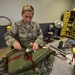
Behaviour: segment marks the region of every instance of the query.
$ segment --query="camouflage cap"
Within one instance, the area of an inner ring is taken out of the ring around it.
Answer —
[[[27,4],[23,6],[22,11],[22,12],[27,10],[31,10],[34,14],[34,9],[31,5]]]

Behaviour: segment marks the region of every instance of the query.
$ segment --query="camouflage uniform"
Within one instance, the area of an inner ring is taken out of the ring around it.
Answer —
[[[32,21],[30,24],[26,25],[23,20],[21,20],[16,22],[11,26],[10,30],[8,30],[6,34],[3,36],[5,36],[6,44],[7,44],[9,48],[11,48],[14,42],[18,41],[19,42],[25,42],[30,40],[37,39],[35,40],[39,45],[43,45],[43,40],[42,42],[43,34],[38,23]],[[15,38],[17,35],[17,39]]]

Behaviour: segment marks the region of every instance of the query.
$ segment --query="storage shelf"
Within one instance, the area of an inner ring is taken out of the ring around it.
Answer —
[[[64,35],[75,39],[75,33],[74,29],[75,29],[73,26],[75,25],[75,11],[73,11],[67,10],[64,15],[63,26],[61,30],[60,36],[63,36]]]

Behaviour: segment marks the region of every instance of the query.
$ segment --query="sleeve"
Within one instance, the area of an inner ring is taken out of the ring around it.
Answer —
[[[36,41],[34,41],[38,43],[38,45],[43,46],[44,46],[45,43],[43,41],[43,33],[41,29],[39,24],[37,23],[36,27],[38,35]]]
[[[11,27],[4,35],[6,42],[7,46],[10,48],[12,48],[13,43],[17,41],[14,37],[17,33],[17,27],[15,22]]]

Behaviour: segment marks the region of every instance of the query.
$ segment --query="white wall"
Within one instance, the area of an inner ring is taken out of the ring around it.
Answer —
[[[12,22],[13,24],[13,22],[21,19],[22,18],[21,15],[21,10],[23,5],[26,4],[30,4],[34,7],[35,11],[35,14],[33,20],[37,21],[38,23],[42,23],[53,22],[58,19],[60,19],[61,16],[65,11],[70,9],[72,0],[0,0],[0,16],[5,16],[9,18]]]
[[[71,10],[75,9],[75,0],[72,0]]]

